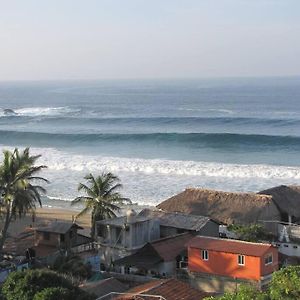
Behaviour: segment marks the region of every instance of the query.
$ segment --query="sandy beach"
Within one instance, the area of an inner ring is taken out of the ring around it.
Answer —
[[[43,224],[47,224],[49,222],[57,220],[58,221],[72,221],[73,217],[78,213],[78,211],[70,210],[55,208],[38,208],[36,211],[36,215],[34,219],[30,214],[29,214],[24,217],[20,219],[18,218],[10,224],[9,231],[9,235],[16,237],[20,233],[27,227],[31,226],[34,227],[39,226]],[[81,226],[85,228],[84,232],[88,233],[90,230],[90,213],[77,219],[76,222]],[[0,222],[0,228],[2,225]]]

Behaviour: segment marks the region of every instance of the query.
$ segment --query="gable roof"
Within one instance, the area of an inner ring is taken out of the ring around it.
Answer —
[[[244,255],[260,257],[264,255],[270,248],[276,248],[270,244],[256,243],[248,242],[237,240],[228,239],[216,238],[202,236],[198,236],[193,238],[190,242],[187,243],[187,246],[190,247],[205,250],[209,250],[228,253],[240,254]]]
[[[142,294],[161,296],[168,300],[200,300],[210,295],[209,294],[195,289],[188,284],[184,282],[177,279],[172,278],[172,279],[159,280],[151,281],[147,283],[137,286],[127,291],[127,293],[133,293],[131,294],[141,295],[139,299],[151,299],[148,297],[143,298]],[[116,299],[138,299],[134,296],[123,296]]]
[[[300,186],[288,186],[283,185],[275,187],[265,190],[261,191],[257,194],[262,194],[271,196],[273,201],[281,212],[286,213],[290,215],[300,219]]]
[[[217,222],[210,219],[209,217],[196,215],[188,214],[177,212],[170,212],[161,210],[155,210],[146,208],[141,211],[138,216],[144,216],[142,217],[154,219],[153,218],[159,219],[160,225],[164,226],[177,228],[182,229],[198,231],[202,229],[210,220],[217,223]]]
[[[118,280],[112,277],[102,280],[101,280],[94,282],[89,282],[85,283],[80,286],[79,287],[89,293],[94,294],[98,297],[100,297],[110,293],[113,292],[121,293],[126,291],[128,289],[127,286]]]
[[[235,222],[240,224],[255,223],[259,220],[280,220],[280,213],[277,207],[272,200],[272,196],[252,193],[239,193],[227,192],[195,188],[189,188],[181,193],[170,198],[160,203],[157,207],[165,211],[172,212],[180,212],[188,214],[203,215],[210,217],[224,223],[230,224]]]
[[[189,233],[184,233],[177,235],[164,238],[148,243],[143,247],[133,254],[120,259],[115,261],[115,264],[122,265],[130,265],[145,268],[149,268],[154,265],[163,261],[167,262],[170,261],[175,260],[176,257],[186,249],[186,243],[192,239],[193,235]]]
[[[68,232],[72,227],[76,227],[78,229],[83,229],[83,227],[82,227],[77,224],[72,222],[54,221],[45,226],[36,228],[35,230],[39,232],[48,232],[53,233],[64,234]]]

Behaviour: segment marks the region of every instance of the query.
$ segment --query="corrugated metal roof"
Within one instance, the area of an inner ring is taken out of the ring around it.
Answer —
[[[221,252],[239,254],[260,257],[264,255],[270,248],[275,246],[270,244],[256,243],[247,242],[238,240],[226,239],[216,238],[201,236],[197,236],[187,243],[188,247],[196,248],[206,250],[211,250]]]
[[[121,217],[112,218],[99,221],[97,221],[97,224],[108,225],[120,226],[120,227],[126,224],[126,220],[127,220],[125,216],[121,216]],[[143,222],[148,220],[152,218],[145,218],[147,217],[137,215],[135,218],[135,222]]]
[[[159,219],[160,223],[160,225],[165,226],[172,227],[189,230],[193,230],[198,231],[202,229],[202,227],[206,225],[209,220],[210,222],[210,218],[203,216],[173,212],[168,212],[161,210],[154,210],[148,209],[146,208],[140,212],[138,216],[142,216],[146,218],[155,218]]]
[[[156,295],[161,296],[168,300],[200,300],[204,298],[209,296],[209,294],[195,289],[188,284],[179,280],[171,278],[173,279],[159,280],[153,281],[140,285],[129,290],[127,293],[133,293],[138,295],[141,294]],[[127,298],[123,296],[122,299],[136,299],[132,296]],[[142,296],[141,299],[145,299]]]
[[[70,222],[55,221],[50,223],[46,226],[36,228],[36,231],[41,232],[49,232],[63,234],[67,233],[74,225],[77,229],[84,229],[78,225],[78,224]]]
[[[214,221],[209,218],[204,216],[187,214],[174,212],[168,212],[160,210],[154,210],[146,208],[141,211],[135,218],[136,223],[154,219],[159,220],[160,225],[182,229],[198,231],[202,229],[206,225],[209,220]],[[102,220],[97,222],[98,224],[119,226],[123,226],[126,222],[126,216],[118,217],[115,218]]]

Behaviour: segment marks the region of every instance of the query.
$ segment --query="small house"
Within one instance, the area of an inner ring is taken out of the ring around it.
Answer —
[[[135,273],[141,275],[145,275],[159,277],[168,277],[176,275],[176,269],[187,268],[187,252],[186,243],[194,237],[191,233],[184,233],[178,235],[167,237],[148,243],[135,253],[115,261],[115,265],[123,266],[128,273]]]
[[[50,223],[46,226],[39,227],[35,229],[35,247],[41,246],[45,246],[52,247],[56,249],[61,249],[68,250],[81,244],[86,244],[91,242],[91,239],[79,234],[78,231],[80,229],[84,229],[75,223],[64,221],[65,222],[59,221],[55,221]]]
[[[278,249],[274,246],[270,244],[254,243],[236,240],[197,236],[188,243],[188,271],[196,278],[214,278],[215,283],[219,281],[225,287],[227,282],[229,287],[236,288],[237,283],[247,282],[251,282],[261,287],[270,281],[272,273],[278,269]],[[199,282],[200,280],[195,280]]]

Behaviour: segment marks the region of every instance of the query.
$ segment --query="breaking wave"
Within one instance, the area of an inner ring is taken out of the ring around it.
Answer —
[[[300,167],[278,166],[259,164],[239,164],[217,163],[189,161],[154,159],[145,159],[127,158],[94,156],[71,154],[67,152],[61,151],[51,148],[32,148],[33,153],[42,153],[41,162],[48,166],[48,170],[59,171],[66,171],[91,172],[107,170],[117,173],[122,172],[151,174],[199,176],[213,177],[232,178],[251,178],[274,179],[300,179]]]
[[[80,112],[80,109],[76,109],[68,107],[26,107],[24,108],[12,109],[8,109],[0,108],[0,117],[7,116],[26,116],[30,117],[47,116],[57,116],[64,115],[69,113],[73,113]]]

